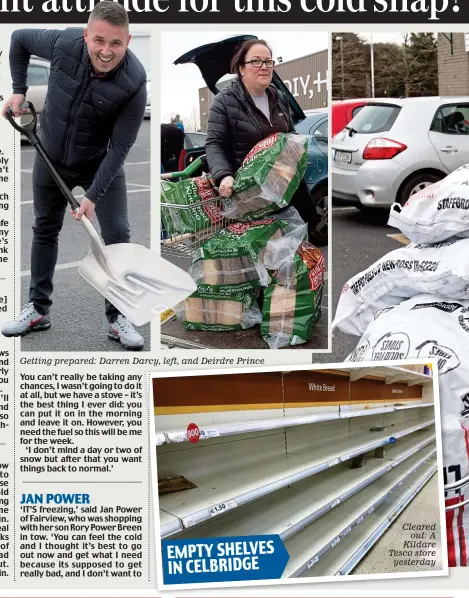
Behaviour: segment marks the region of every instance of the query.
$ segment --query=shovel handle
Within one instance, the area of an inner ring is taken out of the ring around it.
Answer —
[[[45,164],[50,174],[59,188],[63,195],[66,199],[73,211],[80,209],[80,204],[73,195],[68,187],[63,180],[50,160],[43,147],[39,140],[35,147],[35,148]]]
[[[37,115],[33,103],[28,101],[22,105],[22,108],[26,108],[29,110],[32,117],[30,121],[22,125],[21,125],[15,120],[13,112],[11,108],[8,108],[5,114],[7,119],[14,128],[25,136],[30,142],[34,147],[39,141],[36,133],[37,125]]]
[[[6,115],[7,118],[14,128],[26,136],[42,159],[55,182],[71,207],[73,211],[79,210],[80,204],[75,198],[50,160],[41,143],[36,133],[37,123],[37,115],[32,102],[27,101],[22,106],[27,106],[31,113],[32,117],[31,121],[22,126],[18,124],[15,120],[11,109],[7,110]]]
[[[6,111],[5,116],[12,126],[21,133],[25,135],[42,159],[55,182],[71,207],[73,211],[79,210],[80,204],[75,198],[50,160],[43,147],[36,133],[37,123],[37,114],[31,101],[27,101],[21,106],[28,108],[32,116],[32,120],[21,126],[15,119],[11,107]]]

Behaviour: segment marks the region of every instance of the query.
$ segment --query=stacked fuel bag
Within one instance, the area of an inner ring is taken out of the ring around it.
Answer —
[[[441,181],[413,195],[403,207],[393,205],[388,223],[397,228],[410,240],[410,244],[389,253],[345,284],[336,311],[332,327],[361,337],[355,349],[348,357],[348,361],[384,361],[414,359],[435,359],[438,365],[442,432],[443,462],[447,484],[469,476],[469,221],[469,164],[453,172]],[[469,524],[463,507],[457,507],[447,519],[449,566],[467,566],[468,562],[464,553],[459,550],[469,535]],[[447,506],[453,506],[463,499],[450,490],[446,495]]]
[[[246,158],[234,178],[233,195],[227,199],[220,199],[220,214],[231,223],[203,243],[196,251],[189,271],[197,286],[197,291],[174,309],[183,326],[188,330],[235,331],[261,324],[261,333],[270,348],[276,348],[308,342],[321,312],[321,301],[325,265],[320,250],[307,243],[307,226],[294,208],[288,207],[305,173],[307,161],[307,137],[291,134],[275,134],[256,145]]]

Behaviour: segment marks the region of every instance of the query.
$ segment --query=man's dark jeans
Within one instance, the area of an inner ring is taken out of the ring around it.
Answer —
[[[31,255],[31,277],[29,301],[33,303],[37,312],[41,314],[48,314],[52,302],[50,298],[53,290],[53,277],[58,255],[58,239],[63,223],[65,213],[69,207],[40,157],[36,156],[33,171],[33,199],[35,220],[33,226],[33,237]],[[127,208],[127,194],[124,170],[121,169],[102,198],[97,202],[95,212],[101,228],[101,233],[105,245],[117,243],[126,243],[130,241],[130,232]],[[82,187],[86,191],[91,185],[95,172],[71,172],[56,168],[69,188]],[[105,303],[106,315],[110,322],[116,319],[119,312],[107,299]]]

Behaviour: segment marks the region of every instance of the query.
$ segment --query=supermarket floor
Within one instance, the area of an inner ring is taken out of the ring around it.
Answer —
[[[268,349],[268,346],[262,338],[260,332],[260,326],[256,326],[250,329],[237,332],[210,332],[188,331],[183,328],[175,316],[161,326],[161,338],[163,347],[222,349]],[[328,322],[329,318],[328,303],[328,271],[325,275],[326,281],[322,299],[321,316],[313,332],[312,339],[307,343],[293,347],[288,349],[306,349],[310,350],[321,349],[327,349],[328,341]],[[178,260],[172,256],[164,256],[186,270],[191,263]],[[321,249],[327,266],[328,260],[328,247]]]
[[[438,493],[438,479],[436,474],[424,487],[410,504],[393,523],[381,539],[375,545],[354,570],[353,575],[385,573],[397,573],[394,564],[394,558],[402,560],[410,557],[396,557],[390,556],[390,550],[404,550],[404,541],[411,539],[409,531],[403,531],[403,525],[407,523],[414,525],[430,525],[435,523],[435,512],[438,512],[434,504],[434,498]],[[419,566],[417,571],[430,571],[441,568],[442,558],[441,547],[437,543],[436,557],[436,567],[424,566]],[[416,572],[416,566],[405,566],[401,565],[398,569],[399,573],[404,572]],[[438,519],[435,533],[438,539],[440,526]],[[431,532],[425,532],[428,537]]]

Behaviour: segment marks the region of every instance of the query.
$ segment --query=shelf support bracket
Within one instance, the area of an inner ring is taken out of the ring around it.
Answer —
[[[370,375],[370,372],[365,369],[355,369],[357,370],[352,370],[350,373],[350,380],[351,382],[356,381],[368,375]]]

